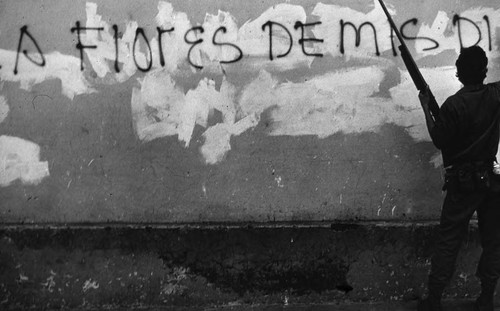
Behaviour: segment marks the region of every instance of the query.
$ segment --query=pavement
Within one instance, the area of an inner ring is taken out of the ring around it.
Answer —
[[[353,303],[331,304],[309,304],[285,305],[281,304],[271,305],[239,305],[231,306],[209,307],[170,308],[160,307],[148,307],[136,309],[130,309],[129,311],[188,311],[404,311],[417,310],[417,301],[411,301],[409,302],[366,303]],[[461,300],[457,301],[443,301],[443,311],[472,311],[473,300]],[[500,311],[500,305],[497,305],[494,310]]]
[[[412,302],[370,303],[358,303],[336,304],[326,304],[316,305],[312,304],[306,305],[278,305],[256,306],[238,306],[204,309],[204,311],[404,311],[417,310],[417,301],[411,301]],[[447,301],[443,302],[443,311],[473,311],[473,300],[468,300],[466,301]],[[495,307],[495,311],[500,311],[500,305]]]

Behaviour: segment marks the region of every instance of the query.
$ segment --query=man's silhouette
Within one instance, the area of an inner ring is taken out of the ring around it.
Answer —
[[[477,270],[477,275],[481,282],[481,293],[474,305],[474,310],[493,311],[493,296],[500,273],[500,193],[494,189],[498,182],[493,170],[499,143],[500,82],[483,84],[486,77],[488,60],[484,51],[477,46],[462,49],[456,62],[457,76],[463,86],[457,93],[449,97],[440,108],[439,117],[435,122],[429,112],[429,99],[427,91],[420,92],[419,96],[426,119],[426,124],[434,145],[441,150],[446,171],[444,188],[447,192],[442,209],[440,221],[436,237],[435,253],[432,258],[432,265],[428,283],[428,297],[419,302],[418,310],[441,310],[441,298],[444,289],[448,284],[454,272],[456,259],[463,239],[467,233],[470,219],[477,212],[482,251]]]

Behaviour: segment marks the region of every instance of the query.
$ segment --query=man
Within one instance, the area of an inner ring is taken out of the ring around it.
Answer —
[[[429,133],[435,146],[442,151],[443,160],[446,171],[446,179],[444,188],[447,192],[442,209],[436,240],[435,250],[428,282],[428,297],[419,302],[418,310],[441,310],[441,298],[444,288],[449,282],[455,270],[455,262],[463,239],[467,233],[470,219],[477,212],[482,251],[476,274],[481,282],[481,293],[474,305],[475,311],[493,311],[493,298],[497,282],[500,275],[500,193],[493,190],[494,177],[493,168],[499,143],[499,131],[500,82],[486,84],[482,83],[486,77],[488,60],[484,51],[477,46],[462,49],[456,62],[457,76],[463,86],[457,93],[449,97],[441,107],[439,117],[435,122],[430,114],[428,91],[423,91],[418,95],[423,108]]]

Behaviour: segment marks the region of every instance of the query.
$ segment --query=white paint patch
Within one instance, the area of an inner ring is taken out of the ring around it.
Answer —
[[[425,120],[418,97],[418,92],[415,87],[408,72],[406,71],[401,71],[401,83],[390,89],[393,104],[392,108],[389,112],[388,121],[398,125],[404,127],[409,134],[417,141],[431,141],[425,122]],[[422,74],[430,86],[433,93],[439,105],[443,103],[447,97],[453,94],[460,89],[461,85],[455,75],[456,71],[455,67],[447,66],[446,67],[426,68],[421,69]]]
[[[2,123],[6,118],[9,112],[9,107],[7,103],[7,99],[3,96],[0,95],[0,123]]]
[[[132,115],[136,132],[138,136],[141,140],[149,141],[160,137],[176,135],[182,122],[181,113],[184,96],[183,92],[175,86],[175,83],[168,73],[164,71],[154,71],[144,77],[144,79],[140,80],[141,88],[133,88],[131,101],[132,107]]]
[[[195,125],[207,127],[208,119],[216,109],[222,113],[223,123],[230,125],[235,123],[235,106],[233,100],[235,91],[233,86],[224,80],[219,92],[215,88],[215,82],[206,78],[201,80],[197,88],[189,91],[185,94],[177,88],[174,81],[166,71],[160,70],[148,74],[141,82],[141,89],[134,88],[132,95],[132,113],[136,132],[141,140],[149,141],[164,136],[178,135],[179,140],[184,142],[186,147],[189,146]],[[206,133],[207,137],[211,133]]]
[[[95,91],[85,77],[80,69],[80,59],[72,56],[64,55],[56,51],[45,55],[46,64],[43,68],[30,62],[24,55],[20,54],[18,66],[18,74],[14,74],[14,68],[16,56],[16,51],[0,50],[0,62],[2,65],[0,72],[0,80],[5,81],[20,82],[21,88],[30,91],[33,85],[49,80],[58,79],[61,81],[62,89],[62,94],[73,100],[75,95],[93,93]],[[34,57],[33,58],[37,57],[36,52]]]
[[[204,132],[203,136],[206,140],[200,150],[207,164],[215,164],[223,160],[227,152],[231,150],[230,143],[230,139],[232,135],[240,135],[248,129],[255,127],[258,123],[259,119],[256,115],[249,115],[235,123],[219,123],[209,128]]]
[[[369,97],[378,90],[378,85],[384,76],[382,71],[376,67],[366,67],[339,71],[314,78],[304,83],[285,83],[273,90],[269,90],[273,98],[267,98],[268,105],[276,107],[270,113],[273,122],[271,135],[316,135],[320,138],[324,138],[338,132],[351,133],[357,133],[367,131],[375,131],[382,124],[381,119],[385,119],[386,105],[382,105],[379,99]]]
[[[136,132],[140,140],[149,141],[161,137],[177,135],[179,140],[183,142],[187,148],[192,138],[194,127],[198,125],[207,128],[203,135],[204,143],[200,150],[207,163],[214,164],[221,161],[230,149],[230,139],[232,135],[239,135],[248,129],[257,126],[259,119],[257,115],[251,113],[245,115],[236,121],[235,87],[223,79],[220,90],[215,90],[215,82],[206,78],[201,80],[197,88],[189,91],[185,94],[179,89],[167,71],[163,70],[157,70],[145,76],[141,83],[141,89],[134,88],[132,94],[132,115]],[[208,122],[216,110],[222,114],[222,121],[208,128]]]
[[[373,96],[379,89],[379,85],[385,76],[382,69],[376,66],[369,67],[351,68],[319,76],[302,83],[285,82],[280,84],[267,71],[261,71],[258,77],[245,87],[238,98],[235,98],[236,88],[224,80],[219,91],[215,89],[214,81],[203,79],[196,89],[191,90],[185,95],[176,86],[174,81],[166,71],[156,71],[147,75],[141,83],[141,89],[133,89],[132,108],[135,128],[140,139],[147,141],[162,137],[175,135],[188,146],[192,138],[194,128],[197,124],[208,129],[203,133],[204,140],[200,150],[207,164],[215,164],[221,161],[231,149],[230,140],[232,136],[240,135],[247,130],[253,128],[259,123],[261,114],[270,109],[270,135],[315,135],[322,139],[339,132],[348,133],[377,132],[383,124],[392,123],[404,127],[416,141],[430,141],[416,91],[407,72],[401,71],[401,83],[391,89],[391,99]],[[432,86],[438,102],[442,102],[450,94],[450,90],[458,90],[460,86],[454,77],[454,67],[440,67],[431,69],[423,69],[422,72]],[[208,121],[216,110],[222,113],[222,122],[207,127]]]
[[[401,72],[402,82],[390,90],[392,99],[371,96],[377,91],[384,75],[380,68],[374,66],[361,68],[353,68],[326,74],[315,78],[303,83],[285,83],[278,85],[268,72],[262,72],[260,76],[246,87],[240,99],[241,111],[247,114],[253,113],[258,115],[268,108],[273,108],[270,114],[272,119],[271,135],[314,135],[324,138],[339,132],[348,133],[358,133],[378,130],[380,126],[386,123],[392,123],[405,127],[410,135],[417,140],[430,140],[426,128],[417,93],[406,71]],[[442,101],[450,94],[450,90],[458,90],[459,84],[454,77],[454,72],[453,68],[444,67],[440,68],[422,70],[423,74],[428,80],[438,101]]]
[[[207,34],[215,34],[215,33],[219,27],[226,27],[226,33],[219,31],[216,37],[216,42],[230,42],[234,44],[237,44],[239,36],[238,29],[235,18],[227,12],[219,11],[217,15],[207,14],[204,21],[203,26],[204,29]],[[220,61],[230,61],[239,57],[239,53],[237,49],[233,47],[213,45],[212,40],[205,39],[200,45],[198,52],[194,61],[196,63],[205,66],[209,61],[216,63],[211,65],[215,67]]]
[[[40,162],[40,147],[35,143],[16,137],[2,135],[0,138],[0,186],[7,186],[14,181],[18,179],[25,184],[39,184],[43,178],[49,176],[48,162]]]
[[[128,22],[125,30],[119,28],[119,31],[123,31],[123,35],[118,39],[118,60],[120,72],[116,72],[114,67],[116,56],[115,34],[110,25],[102,20],[102,16],[97,14],[97,4],[86,2],[86,13],[87,17],[86,24],[86,28],[95,28],[102,27],[103,31],[86,31],[81,33],[81,40],[86,45],[95,45],[97,49],[85,49],[86,54],[94,71],[96,72],[98,77],[102,78],[111,73],[111,77],[117,80],[115,82],[123,82],[132,76],[137,70],[133,57],[133,45],[138,24],[134,21]],[[146,45],[142,37],[138,38],[135,54],[137,61],[141,67],[147,67],[149,59],[149,55],[147,56],[142,52],[141,45]]]
[[[165,69],[170,72],[173,72],[177,70],[179,65],[186,62],[186,58],[191,45],[185,44],[184,35],[192,26],[187,14],[183,12],[175,12],[171,3],[162,1],[158,2],[158,13],[155,19],[158,26],[165,30],[175,28],[174,32],[169,32],[162,35],[162,49],[165,61]],[[151,46],[154,47],[153,52],[153,58],[157,60],[159,59],[158,39],[155,37],[151,42]]]

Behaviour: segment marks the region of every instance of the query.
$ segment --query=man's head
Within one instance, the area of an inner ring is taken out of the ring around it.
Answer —
[[[458,58],[456,62],[457,72],[457,76],[461,83],[465,85],[479,84],[483,83],[486,76],[488,60],[486,54],[482,48],[478,46],[471,46],[473,47],[464,48],[462,49]]]

